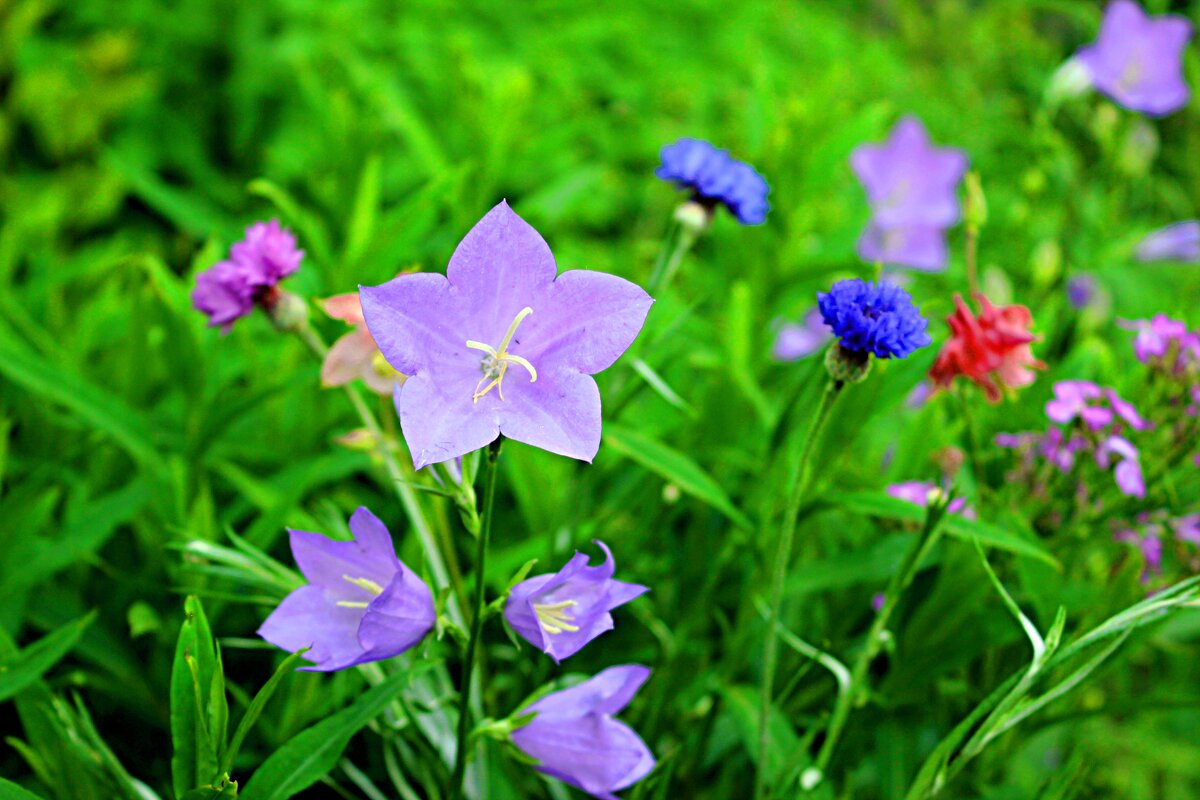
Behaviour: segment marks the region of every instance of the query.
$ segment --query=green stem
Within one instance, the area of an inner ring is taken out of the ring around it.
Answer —
[[[769,613],[760,698],[758,751],[754,798],[760,800],[766,796],[766,765],[769,746],[768,727],[778,651],[778,633],[785,575],[791,558],[800,507],[808,486],[811,469],[809,461],[822,428],[826,422],[834,401],[844,384],[840,381],[830,380],[822,396],[807,435],[796,470],[796,478],[789,497],[775,551],[770,589]]]
[[[469,746],[470,718],[470,691],[483,626],[486,560],[492,526],[498,456],[503,438],[498,438],[488,447],[485,465],[483,510],[480,530],[477,540],[477,550],[475,568],[475,587],[470,634],[461,677],[455,766],[449,787],[449,797],[454,800],[462,797]]]
[[[931,506],[920,535],[916,537],[906,552],[899,569],[892,577],[886,590],[883,605],[875,617],[864,644],[852,667],[849,685],[838,695],[824,740],[815,763],[815,768],[822,776],[828,766],[852,710],[867,687],[868,671],[871,664],[882,648],[885,641],[884,632],[903,592],[911,582],[923,558],[935,541],[935,534],[946,511],[946,503]]]
[[[684,258],[698,239],[699,231],[689,226],[674,222],[666,240],[671,246],[663,248],[660,252],[648,281],[647,290],[652,295],[666,288],[670,283]]]
[[[453,585],[442,552],[428,523],[414,491],[395,458],[378,420],[352,385],[345,385],[345,392],[365,428],[379,444],[378,450],[389,479],[397,494],[401,504],[417,535],[435,582],[439,588]],[[319,360],[323,360],[329,349],[310,325],[304,324],[293,330]],[[464,620],[458,598],[452,594],[447,605],[447,614],[453,622],[462,625]]]

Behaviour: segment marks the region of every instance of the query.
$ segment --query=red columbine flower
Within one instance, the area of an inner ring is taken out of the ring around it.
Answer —
[[[1001,387],[1017,388],[1031,384],[1036,376],[1032,370],[1044,368],[1045,364],[1033,356],[1030,345],[1039,338],[1028,331],[1033,322],[1031,312],[1024,305],[994,306],[981,294],[976,294],[982,310],[977,318],[960,295],[955,295],[956,311],[946,319],[953,333],[940,352],[930,372],[930,377],[936,388],[947,388],[957,376],[965,376],[985,390],[989,402],[998,402],[1002,395]]]

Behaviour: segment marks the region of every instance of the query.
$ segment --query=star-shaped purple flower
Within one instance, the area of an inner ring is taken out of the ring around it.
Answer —
[[[949,255],[945,229],[937,227],[912,225],[885,227],[872,220],[857,241],[857,250],[859,257],[868,262],[902,266],[921,271],[934,272],[945,268]]]
[[[297,248],[295,236],[275,220],[256,223],[247,228],[243,239],[232,246],[229,259],[219,262],[197,276],[196,286],[191,295],[194,306],[209,317],[209,325],[222,328],[222,333],[227,333],[235,321],[251,312],[256,303],[268,301],[267,296],[280,280],[297,271],[305,253]]]
[[[1156,230],[1145,236],[1136,247],[1136,256],[1139,261],[1146,262],[1169,261],[1192,262],[1200,262],[1200,220],[1188,220],[1175,223]]]
[[[1185,106],[1191,93],[1183,75],[1183,51],[1192,34],[1192,25],[1184,17],[1172,15],[1150,17],[1133,0],[1114,0],[1106,8],[1100,31],[1096,41],[1080,49],[1075,57],[1088,72],[1097,89],[1125,108],[1153,116],[1169,114]]]
[[[550,694],[523,710],[537,714],[533,720],[511,734],[512,742],[525,754],[538,761],[538,770],[603,800],[618,800],[614,792],[630,787],[648,774],[655,767],[655,758],[634,730],[612,717],[626,706],[650,675],[649,668],[636,665],[610,667],[577,686]]]
[[[957,223],[961,214],[956,190],[969,164],[965,152],[955,148],[941,148],[933,145],[921,121],[913,116],[905,116],[896,124],[885,143],[859,146],[851,153],[850,162],[853,170],[866,190],[873,214],[873,222],[885,228],[908,226],[943,228]]]
[[[335,541],[316,533],[289,530],[292,551],[298,567],[310,583],[290,593],[257,631],[261,638],[291,653],[310,646],[305,656],[316,664],[303,668],[310,671],[333,671],[364,663],[394,657],[416,645],[434,626],[436,617],[432,595],[428,587],[397,558],[390,534],[382,522],[364,507],[358,508],[349,520],[353,541]]]
[[[416,468],[454,458],[484,447],[501,435],[559,454],[590,462],[598,450],[601,434],[601,402],[593,375],[609,367],[637,337],[653,300],[639,287],[614,275],[576,269],[559,275],[550,249],[538,233],[502,201],[471,229],[451,257],[445,277],[434,273],[404,274],[378,287],[359,287],[367,327],[389,364],[409,378],[394,394],[402,428]]]
[[[647,591],[648,587],[614,580],[615,565],[611,551],[603,542],[595,541],[605,555],[604,563],[594,567],[588,565],[588,556],[577,552],[559,572],[532,577],[516,585],[507,599],[504,611],[505,619],[520,636],[559,662],[577,652],[589,642],[614,627],[611,610],[634,599]]]

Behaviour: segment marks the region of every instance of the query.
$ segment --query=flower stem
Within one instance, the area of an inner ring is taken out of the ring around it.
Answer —
[[[475,567],[475,587],[470,634],[461,676],[455,764],[449,787],[449,797],[454,800],[462,797],[468,753],[470,725],[470,694],[473,673],[482,632],[485,588],[485,568],[493,517],[497,463],[503,439],[499,438],[489,445],[485,461],[484,492],[482,518],[477,543],[477,551]]]
[[[683,225],[676,221],[672,225],[667,237],[666,244],[660,251],[647,285],[647,291],[652,295],[666,288],[674,277],[683,259],[698,239],[699,231],[689,226]]]
[[[979,292],[977,270],[977,258],[979,229],[973,225],[967,225],[965,235],[965,257],[969,294],[973,299]]]
[[[438,587],[452,585],[449,572],[431,528],[413,490],[388,445],[379,421],[353,386],[345,385],[345,392],[364,426],[379,443],[378,451],[390,481],[417,535],[435,581]],[[319,360],[323,360],[329,349],[311,325],[305,324],[294,329],[296,334]],[[463,623],[461,608],[456,596],[452,595],[447,605],[447,613],[451,620],[459,624]]]
[[[935,534],[949,502],[948,497],[942,504],[931,505],[921,532],[914,540],[906,552],[898,571],[894,573],[885,592],[884,601],[870,628],[865,642],[852,667],[849,685],[838,694],[823,743],[815,763],[815,768],[822,777],[827,768],[850,713],[866,690],[869,667],[883,646],[888,622],[903,592],[911,582],[924,556],[935,541]]]
[[[766,796],[766,768],[769,746],[769,723],[775,670],[778,656],[778,628],[783,595],[783,587],[788,565],[791,558],[800,506],[808,487],[811,470],[810,460],[817,440],[827,420],[832,406],[844,384],[837,380],[830,380],[823,393],[807,435],[796,470],[795,482],[789,496],[780,532],[776,544],[770,588],[769,614],[764,652],[763,672],[760,698],[757,765],[754,797],[759,800]]]

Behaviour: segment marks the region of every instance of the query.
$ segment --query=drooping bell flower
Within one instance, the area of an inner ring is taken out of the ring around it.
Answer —
[[[520,636],[559,662],[577,652],[588,643],[614,626],[611,610],[634,599],[647,591],[648,587],[614,580],[615,564],[610,550],[603,542],[595,541],[606,557],[600,566],[589,566],[588,556],[577,552],[562,569],[555,573],[531,577],[513,587],[506,602],[504,613],[505,619]]]
[[[1200,262],[1200,220],[1190,220],[1172,224],[1148,234],[1136,247],[1136,257],[1142,262],[1154,262],[1159,261]]]
[[[833,337],[818,308],[813,308],[806,312],[800,323],[789,322],[785,321],[779,324],[772,350],[772,357],[778,361],[788,362],[799,360],[820,350]]]
[[[483,447],[502,435],[560,455],[590,461],[598,450],[601,433],[600,396],[593,375],[612,365],[638,335],[653,300],[638,286],[610,274],[576,269],[558,275],[553,255],[538,233],[502,201],[472,228],[451,257],[445,278],[437,273],[404,274],[380,286],[359,288],[367,327],[389,364],[408,378],[395,394],[402,429],[416,468],[461,456]]]
[[[391,395],[397,385],[403,383],[405,377],[389,365],[379,350],[366,326],[358,294],[349,293],[331,297],[323,301],[322,306],[329,316],[351,325],[354,329],[337,340],[327,353],[322,365],[321,380],[325,386],[340,386],[360,378],[371,390],[382,395]]]
[[[619,800],[614,793],[631,786],[646,776],[656,766],[653,754],[637,734],[625,724],[612,718],[628,704],[650,674],[649,668],[636,665],[610,667],[577,686],[550,694],[522,710],[536,715],[529,723],[511,733],[512,744],[537,762],[535,769],[603,800]]]
[[[393,657],[415,646],[434,626],[436,618],[432,594],[426,584],[397,558],[390,534],[384,524],[364,507],[358,508],[349,521],[353,541],[333,540],[314,532],[288,531],[295,562],[309,583],[290,593],[257,631],[268,642],[290,652],[310,647],[304,657],[316,663],[303,669],[311,671],[332,671]]]
[[[995,307],[981,294],[976,296],[982,308],[977,318],[961,296],[955,295],[956,311],[947,318],[952,334],[940,352],[928,375],[937,388],[947,388],[960,375],[982,387],[989,402],[999,402],[1004,388],[1016,389],[1031,384],[1036,376],[1033,370],[1044,368],[1044,364],[1033,356],[1030,344],[1039,339],[1029,331],[1033,320],[1029,309],[1019,305]]]
[[[661,179],[675,183],[681,188],[691,191],[695,201],[711,211],[716,205],[723,205],[744,225],[756,225],[764,223],[770,208],[767,197],[770,190],[764,178],[750,165],[732,158],[728,152],[702,140],[691,138],[683,138],[661,149],[661,164],[654,173]]]
[[[889,485],[886,490],[888,495],[923,507],[928,507],[930,503],[937,501],[943,496],[944,492],[934,481],[908,481]],[[976,519],[976,513],[963,497],[957,497],[951,500],[946,512],[953,514],[958,514],[968,519]]]
[[[920,119],[907,115],[896,124],[885,143],[859,146],[850,154],[851,167],[866,191],[873,215],[858,244],[859,255],[865,260],[931,271],[944,270],[948,255],[944,231],[962,218],[956,190],[968,167],[968,159],[960,149],[934,147]]]
[[[1086,70],[1097,89],[1123,107],[1152,116],[1169,114],[1185,106],[1191,93],[1183,75],[1183,52],[1192,34],[1192,24],[1184,17],[1175,15],[1149,16],[1133,0],[1112,0],[1106,8],[1097,40],[1079,50],[1075,57]]]
[[[226,334],[236,320],[249,314],[257,304],[270,308],[278,282],[297,271],[305,253],[297,248],[294,235],[274,219],[267,222],[258,222],[247,228],[243,239],[232,246],[229,259],[221,261],[198,275],[191,297],[195,308],[208,316],[210,326],[221,327]]]

